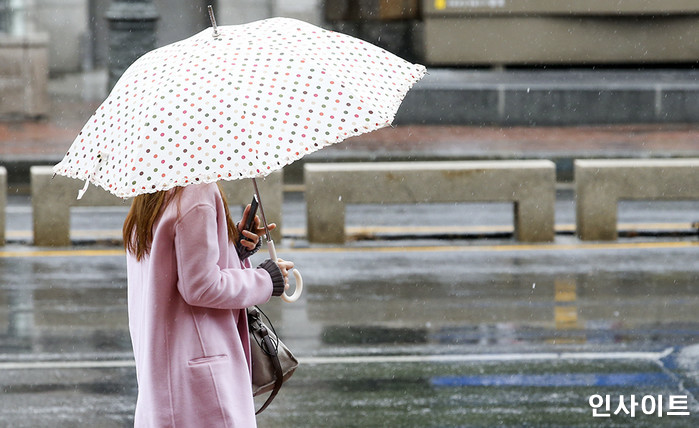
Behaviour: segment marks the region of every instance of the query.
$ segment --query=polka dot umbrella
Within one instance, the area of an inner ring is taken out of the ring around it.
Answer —
[[[412,64],[370,43],[293,19],[273,18],[242,25],[216,27],[212,14],[213,26],[189,38],[148,52],[126,70],[109,95],[85,125],[61,162],[54,167],[54,173],[86,181],[85,189],[90,182],[122,198],[126,198],[195,183],[263,177],[308,154],[345,139],[390,125],[405,94],[425,73],[424,66]]]
[[[409,63],[369,43],[292,19],[273,18],[244,25],[218,27],[216,36],[212,27],[192,37],[149,52],[130,66],[76,138],[65,157],[53,170],[58,174],[88,181],[124,198],[190,184],[245,178],[262,177],[314,151],[347,138],[389,126],[406,92],[425,72],[424,67]]]

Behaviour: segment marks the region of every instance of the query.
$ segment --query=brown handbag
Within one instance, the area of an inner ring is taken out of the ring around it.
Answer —
[[[268,317],[257,307],[247,308],[252,366],[252,382],[253,396],[257,396],[268,392],[272,392],[260,409],[256,411],[257,415],[267,408],[279,391],[283,383],[291,377],[298,365],[298,361],[291,352],[279,339]],[[267,323],[263,322],[262,315],[266,319]]]

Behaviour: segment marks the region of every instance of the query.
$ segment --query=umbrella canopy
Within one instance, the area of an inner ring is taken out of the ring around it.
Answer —
[[[63,160],[53,168],[56,173],[93,183],[120,197],[130,197],[194,183],[261,177],[327,145],[390,125],[406,92],[425,74],[425,67],[407,62],[370,43],[293,19],[273,18],[243,25],[209,28],[189,38],[149,52],[130,66],[76,138]]]

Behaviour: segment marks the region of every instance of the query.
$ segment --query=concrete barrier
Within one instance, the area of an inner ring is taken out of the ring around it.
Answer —
[[[0,88],[2,88],[2,97],[0,97],[0,115],[18,115],[22,117],[36,117],[45,115],[49,113],[48,85],[49,53],[49,46],[50,38],[48,34],[28,30],[25,35],[17,36],[0,31]],[[1,20],[7,12],[0,7]],[[61,43],[67,43],[64,39]]]
[[[581,240],[617,240],[617,204],[619,200],[674,200],[699,199],[699,159],[606,159],[604,160],[575,160],[574,165],[576,201],[576,233]]]
[[[0,166],[0,246],[5,245],[6,241],[6,217],[7,195],[7,172],[4,167]]]
[[[555,166],[553,162],[546,160],[525,161],[402,162],[305,164],[305,176],[307,215],[307,234],[309,242],[326,243],[342,243],[345,239],[345,204],[403,203],[498,202],[514,202],[514,230],[518,240],[529,242],[541,242],[554,240]]]
[[[70,237],[70,207],[75,206],[130,206],[130,200],[121,199],[91,184],[81,200],[77,200],[78,191],[85,185],[82,181],[59,176],[53,177],[52,166],[34,166],[30,168],[33,221],[34,245],[41,246],[67,246],[71,244]],[[269,221],[276,222],[281,230],[282,182],[282,175],[280,171],[271,175],[264,180],[260,179],[258,183]],[[223,187],[231,205],[244,205],[250,202],[253,193],[251,180],[229,182],[224,180]],[[278,231],[274,239],[279,240],[282,232]]]

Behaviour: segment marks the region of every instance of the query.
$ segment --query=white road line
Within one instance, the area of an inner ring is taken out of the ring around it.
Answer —
[[[43,369],[81,369],[104,368],[124,368],[135,367],[135,360],[102,360],[100,361],[33,361],[11,362],[6,362],[0,363],[0,370],[20,370]]]
[[[538,361],[561,360],[643,360],[658,361],[673,352],[673,348],[668,348],[660,352],[579,352],[517,353],[488,354],[428,355],[378,356],[370,356],[302,357],[298,359],[301,364],[316,365],[349,364],[419,363],[442,363],[510,361]],[[135,360],[128,360],[74,361],[38,361],[4,362],[0,363],[0,370],[62,369],[135,368]]]
[[[435,355],[378,356],[334,357],[313,357],[299,358],[300,363],[309,364],[355,364],[378,363],[438,363],[461,362],[523,361],[574,360],[646,360],[657,361],[672,353],[673,348],[669,348],[661,352],[599,352],[525,353],[481,354]]]

